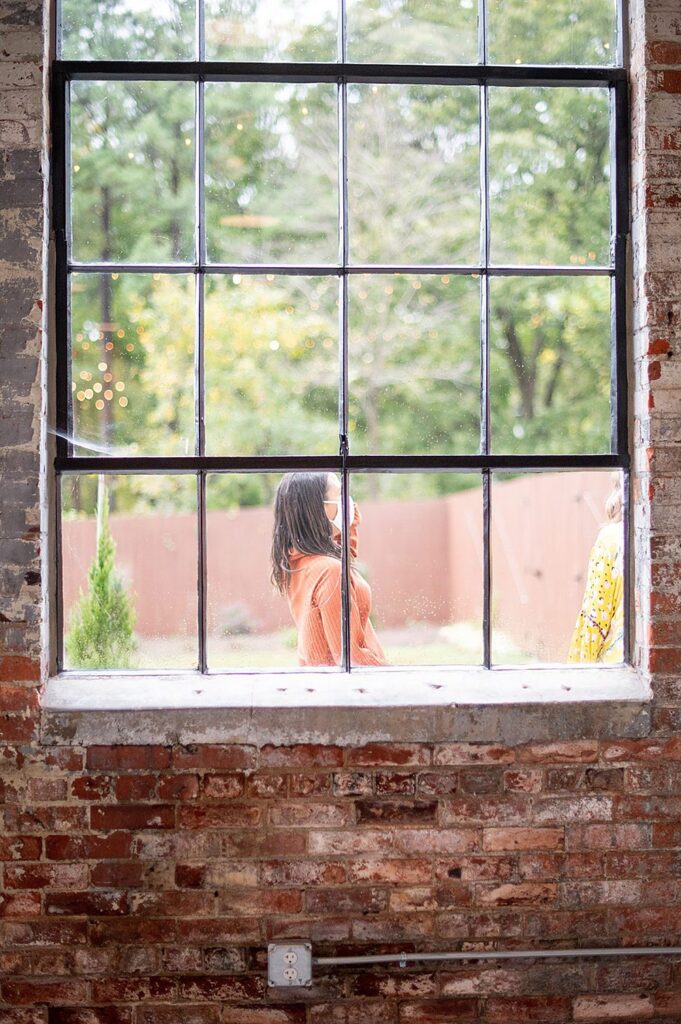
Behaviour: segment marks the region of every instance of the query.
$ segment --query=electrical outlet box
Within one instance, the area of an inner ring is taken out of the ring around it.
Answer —
[[[268,945],[268,986],[273,987],[293,987],[298,986],[309,987],[312,983],[312,948],[309,942],[297,943],[272,943]]]

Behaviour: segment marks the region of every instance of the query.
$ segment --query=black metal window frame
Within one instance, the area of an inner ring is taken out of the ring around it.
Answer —
[[[53,61],[51,85],[52,127],[52,217],[56,254],[54,308],[56,343],[56,397],[55,518],[57,534],[57,670],[63,671],[63,606],[61,552],[61,478],[63,474],[188,474],[196,477],[198,529],[198,671],[207,674],[206,597],[206,476],[213,472],[257,473],[314,470],[336,472],[342,481],[342,670],[350,673],[349,559],[348,555],[349,474],[445,471],[480,472],[483,491],[483,666],[491,670],[491,476],[496,472],[619,469],[624,473],[624,660],[630,662],[629,479],[629,418],[627,372],[627,250],[629,230],[629,89],[624,59],[623,20],[619,10],[617,67],[491,65],[486,62],[485,0],[479,0],[478,65],[401,65],[348,63],[346,59],[346,0],[340,0],[339,60],[334,63],[287,63],[203,61]],[[205,274],[287,274],[335,276],[340,280],[339,343],[339,453],[326,456],[209,456],[205,455],[203,311]],[[208,263],[206,252],[204,185],[204,85],[208,82],[335,83],[338,91],[340,261],[332,265]],[[348,242],[347,85],[355,83],[465,85],[480,89],[480,159],[482,259],[478,265],[350,264]],[[480,275],[481,443],[478,455],[352,455],[348,438],[348,283],[350,275],[389,273]],[[182,457],[124,456],[83,457],[73,454],[70,388],[70,309],[69,278],[72,273],[193,273],[197,280],[195,375],[195,455]],[[77,81],[186,81],[195,83],[195,197],[196,205],[195,260],[183,263],[74,262],[71,257],[70,232],[69,100],[70,82]],[[608,267],[491,265],[490,237],[488,92],[493,87],[608,87],[610,100],[610,259]],[[492,277],[606,276],[611,280],[611,446],[609,454],[541,455],[491,454],[489,389],[490,329],[489,282]],[[200,55],[206,54],[201,0],[196,38]]]

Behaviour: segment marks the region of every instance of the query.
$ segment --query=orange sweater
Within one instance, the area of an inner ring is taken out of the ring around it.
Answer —
[[[294,550],[289,553],[291,573],[288,595],[289,607],[298,631],[298,651],[299,663],[304,666],[340,665],[342,652],[341,629],[341,563],[339,559],[324,555],[308,555]],[[386,665],[386,658],[369,619],[371,608],[371,591],[369,585],[357,571],[352,569],[350,574],[351,640],[351,664],[356,665]],[[350,552],[353,559],[357,554],[357,530],[361,518],[356,505],[350,532]]]

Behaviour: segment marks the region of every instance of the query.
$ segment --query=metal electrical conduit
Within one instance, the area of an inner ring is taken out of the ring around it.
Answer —
[[[529,959],[643,956],[681,956],[681,947],[621,947],[613,948],[558,949],[497,951],[480,951],[432,953],[405,953],[390,955],[340,956],[332,957],[313,957],[313,964],[317,966],[331,966],[361,964],[396,963],[405,968],[409,962],[424,961],[453,961]]]

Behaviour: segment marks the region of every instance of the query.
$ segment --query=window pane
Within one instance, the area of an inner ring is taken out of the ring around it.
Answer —
[[[123,0],[61,0],[62,55],[63,59],[94,60],[181,60],[194,58],[195,18],[195,4],[194,0]]]
[[[490,63],[508,64],[610,65],[616,61],[616,0],[562,0],[548,4],[543,0],[487,0],[488,51]]]
[[[480,423],[480,287],[477,277],[456,275],[351,275],[349,281],[349,357],[350,429],[353,453],[473,453],[479,451]]]
[[[622,474],[591,471],[518,475],[494,474],[492,489],[492,656],[494,663],[585,663],[622,662],[623,580]]]
[[[194,455],[194,392],[193,388],[195,287],[193,278],[186,275],[112,274],[72,274],[71,279],[71,397],[77,454],[146,455]]]
[[[190,82],[99,82],[75,81],[71,86],[72,249],[75,260],[155,262],[192,259],[194,247],[194,84]]]
[[[337,60],[338,0],[221,0],[206,0],[206,55],[208,60],[279,61],[320,61],[331,62]]]
[[[377,0],[348,0],[347,18],[348,28],[348,60],[390,63],[427,63],[440,64],[475,63],[477,59],[477,16],[478,6],[475,0]]]
[[[348,85],[350,250],[354,262],[403,263],[477,263],[479,256],[479,96],[477,88],[459,87],[384,85]]]
[[[610,154],[608,89],[551,88],[492,88],[489,93],[491,246],[493,263],[581,265],[609,265],[610,211]]]
[[[490,334],[490,389],[492,450],[497,453],[535,454],[550,453],[596,453],[610,451],[610,278],[601,277],[490,278],[491,329]]]
[[[194,476],[69,475],[62,477],[62,542],[65,666],[74,669],[197,668],[197,547],[196,480]]]
[[[340,660],[340,562],[337,557],[338,547],[332,541],[332,529],[324,502],[328,473],[304,473],[280,477],[269,474],[211,474],[207,480],[208,600],[207,604],[208,656],[210,669],[261,670],[331,667]],[[281,593],[272,582],[273,559],[280,568]],[[279,502],[275,510],[276,488],[282,488]]]
[[[207,277],[205,299],[205,357],[207,450],[210,454],[249,455],[338,453],[338,280],[334,277],[233,275]]]
[[[336,262],[338,251],[338,214],[336,86],[257,83],[214,83],[206,85],[205,102],[206,124],[206,206],[208,250],[211,259],[221,262],[264,262],[270,260],[307,263]]]
[[[353,474],[350,491],[358,509],[350,539],[357,548],[351,587],[357,610],[352,621],[352,658],[354,665],[387,664],[397,665],[482,664],[482,592],[483,570],[481,477],[476,474],[440,473],[428,474]]]

